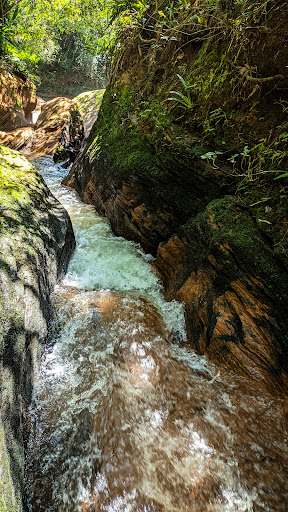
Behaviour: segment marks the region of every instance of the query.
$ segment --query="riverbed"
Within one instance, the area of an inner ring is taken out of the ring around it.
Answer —
[[[75,232],[77,246],[64,279],[56,288],[53,298],[55,313],[41,363],[35,371],[35,390],[30,414],[31,432],[27,448],[26,477],[26,499],[28,512],[261,512],[287,512],[288,490],[287,408],[283,400],[271,397],[262,390],[252,390],[247,381],[217,368],[185,346],[186,337],[183,306],[176,302],[164,302],[162,287],[149,264],[152,257],[143,253],[140,247],[114,235],[107,220],[97,214],[92,206],[84,204],[74,191],[60,185],[66,172],[46,156],[34,162],[52,191],[69,212]]]

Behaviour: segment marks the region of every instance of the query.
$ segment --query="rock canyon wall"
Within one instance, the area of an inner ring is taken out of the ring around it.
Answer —
[[[265,3],[265,8],[251,1],[247,13],[242,14],[236,4],[220,2],[199,14],[200,2],[195,3],[190,12],[178,11],[176,25],[163,20],[153,4],[149,7],[141,27],[132,28],[130,35],[124,34],[121,49],[116,57],[110,83],[105,93],[100,111],[83,153],[77,160],[64,183],[73,187],[102,214],[108,217],[116,233],[141,244],[144,250],[155,255],[154,266],[165,285],[167,299],[177,298],[185,303],[188,339],[194,349],[236,372],[249,377],[257,386],[262,383],[274,393],[287,393],[288,347],[288,327],[286,317],[288,271],[287,266],[287,201],[285,181],[287,121],[283,106],[284,96],[288,88],[286,35],[287,7],[286,2]]]

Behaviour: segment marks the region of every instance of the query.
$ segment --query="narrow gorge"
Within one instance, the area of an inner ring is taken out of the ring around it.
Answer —
[[[288,6],[284,0],[199,0],[191,2],[164,1],[148,5],[111,1],[108,24],[104,25],[114,44],[107,88],[69,95],[37,93],[31,78],[8,63],[2,5],[0,1],[0,75],[1,81],[0,132],[0,368],[1,392],[0,445],[0,512],[287,512],[288,331],[287,120],[288,61],[287,38]],[[102,4],[74,0],[70,6],[51,6],[60,50],[74,49],[77,19],[83,32],[79,52],[94,31],[104,37],[95,20],[105,18]],[[49,65],[39,65],[44,83],[51,72],[51,56]],[[63,65],[61,80],[72,81],[73,72]],[[42,109],[35,124],[31,119],[38,100]],[[62,16],[72,28],[63,33]],[[88,28],[89,15],[96,26]]]

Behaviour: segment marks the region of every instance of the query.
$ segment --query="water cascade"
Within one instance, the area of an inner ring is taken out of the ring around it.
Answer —
[[[180,303],[164,301],[161,287],[149,264],[150,257],[142,253],[139,247],[113,235],[106,219],[98,216],[93,207],[82,203],[74,192],[59,185],[66,171],[46,157],[35,162],[51,190],[68,210],[74,226],[77,247],[65,278],[58,286],[53,297],[55,319],[51,326],[50,338],[35,378],[35,389],[30,420],[31,432],[27,447],[26,493],[27,512],[41,512],[278,512],[287,510],[288,496],[287,476],[288,454],[285,430],[285,408],[281,399],[272,398],[261,389],[252,391],[247,382],[217,369],[204,358],[185,348],[184,314]]]

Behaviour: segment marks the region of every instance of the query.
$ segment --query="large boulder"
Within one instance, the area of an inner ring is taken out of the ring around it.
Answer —
[[[273,246],[261,233],[249,211],[232,196],[212,201],[196,218],[192,219],[165,243],[159,246],[154,266],[164,283],[168,300],[175,299],[182,301],[186,307],[186,321],[189,341],[199,353],[208,355],[210,359],[250,379],[257,385],[262,384],[273,393],[288,393],[288,334],[286,314],[288,295],[287,287],[288,273],[273,253]]]
[[[33,126],[27,126],[25,127],[19,128],[9,132],[0,131],[0,143],[6,146],[19,151],[23,149],[27,150],[31,150],[33,144],[35,133]]]
[[[85,136],[88,137],[92,127],[98,116],[99,109],[102,102],[102,100],[105,89],[99,89],[101,90],[96,90],[84,92],[75,97],[74,100],[77,104],[83,120],[84,126]]]
[[[65,210],[50,192],[36,169],[20,154],[7,148],[0,146],[0,309],[0,368],[1,398],[0,435],[1,469],[0,474],[0,509],[6,512],[22,511],[21,498],[23,488],[25,419],[26,411],[31,399],[33,384],[33,376],[39,352],[47,334],[47,324],[50,314],[50,294],[57,281],[64,273],[75,244],[71,222]]]
[[[84,137],[84,130],[82,117],[75,101],[62,97],[57,97],[45,103],[41,110],[41,113],[35,126],[35,135],[31,151],[44,154],[54,155],[56,151],[59,153],[70,147],[76,149],[80,149],[81,144]]]
[[[45,103],[42,108],[36,124],[32,127],[20,128],[10,132],[0,132],[0,142],[5,145],[13,149],[29,151],[40,154],[55,155],[58,160],[63,160],[67,159],[67,151],[71,150],[76,151],[80,149],[84,136],[84,130],[82,118],[76,102],[67,98],[57,97]]]
[[[37,103],[36,94],[36,86],[22,73],[10,72],[0,68],[0,130],[5,131],[9,131],[29,125],[32,121],[32,112],[35,108]]]

